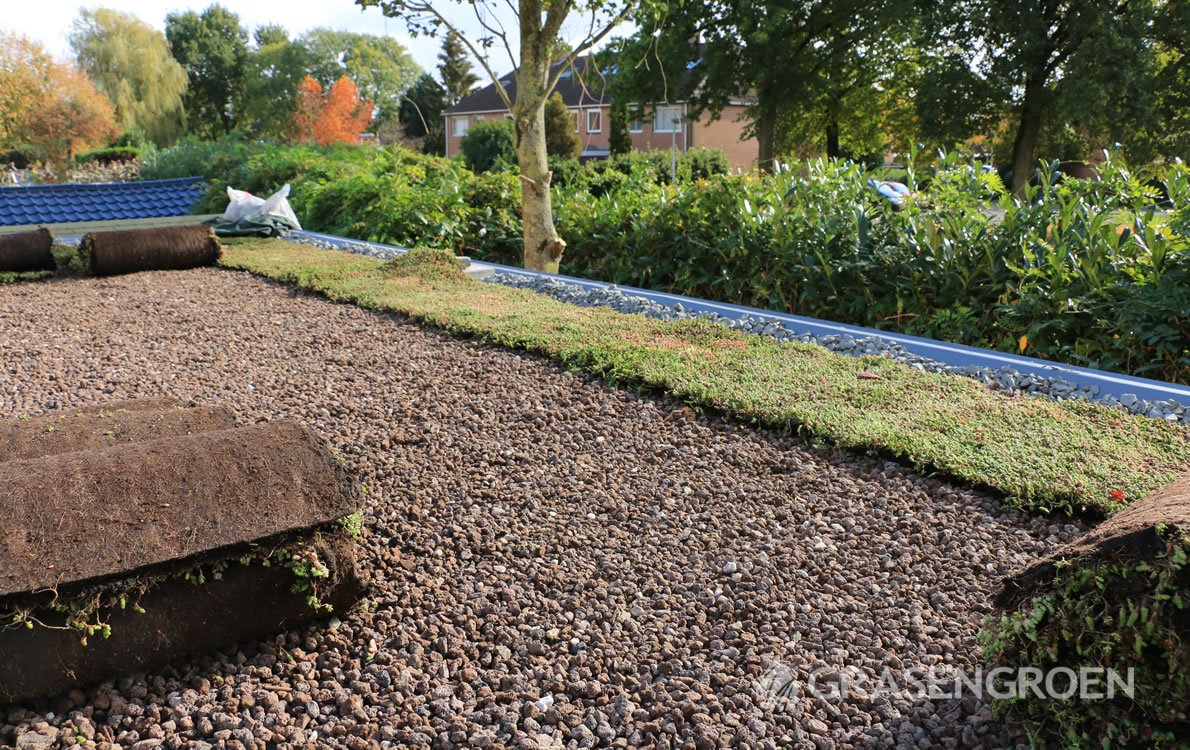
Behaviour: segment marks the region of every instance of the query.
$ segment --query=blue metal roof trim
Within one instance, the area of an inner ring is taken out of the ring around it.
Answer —
[[[1099,386],[1099,397],[1132,394],[1149,401],[1175,400],[1190,409],[1190,387],[1154,380],[919,337],[731,304],[602,282],[559,274],[553,274],[473,260],[474,265],[502,272],[532,277],[546,277],[592,289],[615,286],[626,294],[642,297],[671,307],[681,304],[686,311],[712,312],[727,318],[764,317],[779,321],[795,333],[809,333],[815,335],[847,334],[856,338],[876,337],[899,344],[909,351],[954,366],[978,366],[996,369],[1007,366],[1024,373],[1047,377],[1059,376],[1079,386]],[[338,245],[366,245],[403,252],[408,249],[385,244],[360,241],[307,231],[291,233],[326,241]]]
[[[0,226],[114,220],[133,218],[152,218],[192,214],[204,190],[202,177],[191,177],[151,181],[116,183],[45,185],[0,187]]]

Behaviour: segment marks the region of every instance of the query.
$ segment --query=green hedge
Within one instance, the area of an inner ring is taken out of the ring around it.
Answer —
[[[895,210],[868,185],[871,175],[857,164],[815,161],[768,176],[715,176],[694,186],[661,186],[639,178],[604,193],[569,191],[558,201],[559,229],[569,243],[563,270],[571,274],[925,336],[1181,382],[1190,381],[1190,241],[1149,205],[1152,198],[1135,177],[1112,167],[1099,184],[1074,180],[1037,186],[1026,203],[1006,198],[998,178],[975,165],[948,159],[920,178],[910,172],[911,187],[929,186],[902,211]],[[1190,172],[1180,167],[1169,170],[1165,180],[1177,206],[1190,203]]]
[[[1024,203],[1008,199],[998,176],[952,154],[925,169],[912,166],[898,173],[920,196],[897,212],[868,185],[874,174],[853,163],[817,161],[793,166],[768,176],[729,174],[721,153],[693,151],[679,159],[677,184],[672,184],[670,153],[658,151],[581,164],[574,160],[553,160],[555,221],[569,245],[562,264],[565,273],[931,337],[1185,383],[1190,382],[1190,246],[1187,236],[1190,171],[1179,164],[1159,175],[1176,207],[1172,214],[1152,210],[1153,190],[1132,174],[1108,164],[1100,183],[1071,180],[1041,184]],[[518,265],[521,257],[520,187],[514,174],[499,170],[476,175],[455,161],[394,149],[268,145],[234,136],[214,144],[188,141],[157,156],[144,178],[205,174],[211,184],[201,210],[222,211],[227,184],[263,195],[291,182],[291,203],[308,229],[407,246],[436,246],[485,260]]]
[[[97,163],[102,164],[120,163],[132,161],[141,158],[141,150],[135,147],[125,146],[114,146],[110,147],[95,149],[78,154],[75,158],[77,164]]]

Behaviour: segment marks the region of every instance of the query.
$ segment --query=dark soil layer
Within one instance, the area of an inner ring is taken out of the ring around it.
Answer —
[[[83,239],[79,249],[95,275],[104,276],[152,270],[188,269],[215,264],[220,256],[221,248],[210,228],[203,225],[189,225],[89,233]]]
[[[296,423],[280,422],[157,440],[0,464],[0,596],[63,588],[111,576],[124,576],[143,568],[325,524],[354,512],[358,503],[350,482],[317,435]]]
[[[49,230],[44,228],[32,231],[0,235],[0,272],[14,272],[18,273],[55,270],[56,266],[52,252],[53,238]]]
[[[131,407],[118,405],[85,413],[69,410],[32,418],[0,421],[0,462],[38,458],[70,452],[100,449],[114,445],[183,436],[235,427],[235,418],[231,411],[223,407],[209,407],[151,406],[152,402],[138,404],[134,402]]]
[[[940,664],[969,669],[978,663],[977,623],[1001,578],[1078,536],[1079,528],[1003,509],[997,499],[909,472],[885,461],[813,448],[798,438],[748,428],[605,385],[509,351],[467,343],[382,315],[300,294],[245,275],[208,269],[1,288],[0,411],[22,413],[158,394],[232,406],[243,423],[278,415],[303,421],[329,441],[366,488],[366,527],[360,564],[373,583],[374,599],[329,627],[285,635],[50,701],[0,712],[0,743],[36,733],[133,748],[606,747],[714,748],[1005,747],[1017,740],[978,700],[775,698],[759,678],[776,663],[803,679],[817,665],[899,669]]]
[[[1097,561],[1121,561],[1142,562],[1167,553],[1168,541],[1181,533],[1190,535],[1190,472],[1169,485],[1147,496],[1096,527],[1087,535],[1035,561],[1006,580],[997,598],[997,607],[1014,608],[1024,600],[1041,592],[1049,586],[1059,565],[1085,564]]]
[[[107,677],[162,666],[194,653],[209,651],[242,640],[263,637],[328,614],[307,602],[307,593],[294,592],[295,575],[282,565],[241,564],[233,562],[218,578],[209,578],[200,584],[177,578],[165,578],[133,601],[144,613],[113,605],[94,615],[111,628],[109,638],[92,635],[84,645],[75,628],[53,629],[43,626],[0,629],[0,701],[66,693],[79,684],[92,685]],[[355,567],[353,543],[341,533],[336,537],[319,534],[290,539],[289,544],[307,542],[330,572],[320,586],[319,604],[330,606],[336,612],[345,611],[360,598],[363,588]],[[60,617],[45,624],[62,627],[65,619]]]

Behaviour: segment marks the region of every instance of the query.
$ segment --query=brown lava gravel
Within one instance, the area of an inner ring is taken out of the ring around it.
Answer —
[[[459,340],[387,316],[307,296],[243,274],[206,269],[0,287],[0,414],[36,414],[52,409],[156,395],[233,408],[242,423],[285,417],[302,420],[331,442],[366,488],[367,520],[361,565],[376,586],[367,610],[344,613],[324,626],[29,706],[0,708],[0,743],[36,748],[83,739],[102,748],[537,747],[1002,747],[1019,740],[976,701],[885,698],[774,700],[758,681],[775,660],[802,677],[817,666],[901,669],[936,664],[970,668],[979,663],[975,621],[1001,577],[1078,535],[1080,529],[1004,510],[989,496],[921,476],[882,460],[815,448],[797,438],[740,427],[659,399],[610,388],[527,356]]]

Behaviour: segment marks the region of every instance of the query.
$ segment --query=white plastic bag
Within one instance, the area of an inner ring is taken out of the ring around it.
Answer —
[[[237,221],[253,213],[258,213],[257,209],[265,204],[265,200],[247,192],[228,187],[227,192],[229,199],[229,203],[221,218],[230,222]]]
[[[259,213],[276,216],[291,222],[297,229],[301,229],[300,223],[287,199],[290,192],[290,184],[285,184],[281,189],[265,200],[260,208]]]
[[[221,218],[226,221],[233,222],[254,215],[270,215],[278,217],[292,223],[295,228],[300,229],[301,225],[287,199],[291,189],[289,184],[285,184],[282,188],[268,198],[263,199],[245,191],[237,190],[231,187],[227,188],[229,204]]]

